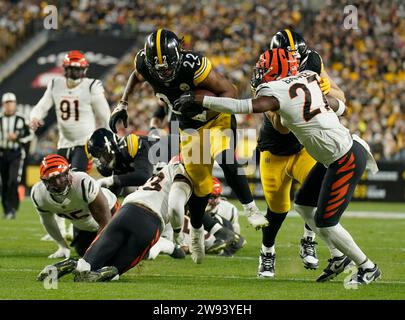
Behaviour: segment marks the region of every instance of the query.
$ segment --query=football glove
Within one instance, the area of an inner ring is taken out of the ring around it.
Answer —
[[[189,91],[180,96],[174,103],[174,108],[173,106],[174,113],[180,114],[186,117],[191,118],[203,112],[204,111],[203,107],[198,105],[194,102],[195,98],[195,94],[191,91]]]
[[[117,132],[116,126],[119,121],[123,121],[122,122],[125,128],[127,127],[128,123],[128,118],[127,109],[128,103],[125,101],[120,101],[114,109],[111,114],[109,122],[109,125],[111,129],[114,133],[118,133]]]
[[[322,77],[320,83],[320,87],[324,95],[326,95],[330,92],[331,86],[329,79],[327,78]]]
[[[63,247],[59,246],[59,249],[55,252],[52,254],[47,257],[49,258],[69,258],[70,256],[70,249],[68,248]]]

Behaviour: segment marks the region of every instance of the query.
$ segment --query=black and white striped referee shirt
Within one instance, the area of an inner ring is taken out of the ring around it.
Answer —
[[[0,149],[5,150],[17,150],[21,148],[21,144],[29,141],[31,137],[30,129],[29,128],[28,123],[23,115],[17,112],[12,115],[5,115],[4,113],[0,113]],[[12,141],[8,139],[8,138],[11,133],[15,133],[17,136],[17,141]]]

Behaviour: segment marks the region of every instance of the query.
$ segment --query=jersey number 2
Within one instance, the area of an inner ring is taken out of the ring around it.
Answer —
[[[61,118],[65,121],[69,120],[69,119],[71,115],[71,104],[69,100],[62,100],[60,104]],[[74,106],[74,120],[77,121],[79,120],[79,102],[78,100],[74,100],[73,102]]]
[[[312,99],[311,93],[307,86],[304,84],[300,83],[296,83],[290,87],[289,92],[290,98],[293,99],[297,97],[298,95],[297,91],[300,89],[304,91],[305,96],[304,100],[303,113],[303,117],[307,122],[309,121],[318,114],[322,112],[320,108],[317,108],[311,111]],[[307,78],[308,84],[309,84],[314,81],[318,81],[315,75],[314,75]],[[325,105],[325,109],[329,109],[329,107],[325,97],[322,94]]]

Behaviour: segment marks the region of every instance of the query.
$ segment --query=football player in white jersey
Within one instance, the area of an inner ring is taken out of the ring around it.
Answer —
[[[381,273],[377,265],[370,260],[357,245],[351,236],[339,223],[340,218],[351,200],[354,190],[366,168],[375,173],[378,169],[369,147],[365,141],[349,132],[339,121],[338,116],[344,113],[345,107],[343,102],[330,96],[326,97],[322,94],[319,77],[315,72],[305,71],[297,74],[298,63],[291,53],[283,49],[273,49],[262,54],[257,64],[262,71],[256,73],[260,84],[256,90],[256,98],[241,100],[236,99],[202,96],[195,96],[193,92],[185,94],[176,101],[175,108],[181,112],[185,108],[198,109],[195,104],[218,112],[247,114],[252,113],[275,112],[280,116],[281,125],[291,130],[317,163],[304,182],[296,197],[295,210],[300,213],[308,224],[327,244],[336,247],[337,257],[332,256],[327,267],[317,281],[326,281],[343,271],[343,267],[353,261],[359,269],[350,282],[354,284],[367,284],[379,278]]]
[[[175,243],[182,243],[182,230],[185,206],[192,192],[192,185],[183,165],[179,163],[170,163],[159,172],[153,176],[142,186],[125,198],[121,208],[106,227],[92,244],[83,257],[77,261],[70,259],[65,260],[53,265],[56,269],[59,277],[69,272],[75,271],[75,281],[95,282],[111,280],[137,265],[146,255],[150,249],[158,240],[166,224],[170,223],[173,227]],[[42,281],[49,273],[47,266],[38,276],[38,280]]]
[[[86,172],[88,161],[85,153],[84,146],[89,136],[93,133],[97,126],[96,119],[97,117],[101,127],[108,127],[108,121],[110,114],[110,110],[109,105],[104,95],[104,89],[100,80],[86,77],[86,72],[89,66],[89,64],[82,52],[75,50],[70,52],[64,57],[63,65],[65,72],[63,77],[55,77],[49,83],[43,96],[30,113],[30,126],[35,132],[43,123],[43,121],[51,107],[55,105],[59,134],[58,149],[57,153],[65,157],[69,162],[73,171],[81,171]]]
[[[31,198],[36,210],[40,217],[41,222],[49,234],[58,245],[59,249],[48,258],[60,258],[64,257],[69,258],[70,254],[70,249],[59,229],[55,219],[55,215],[63,217],[70,220],[73,224],[74,238],[72,244],[75,248],[78,255],[82,256],[96,236],[99,230],[103,229],[119,207],[117,200],[114,194],[107,189],[99,187],[95,180],[85,173],[81,172],[76,172],[69,170],[69,165],[66,159],[59,155],[47,155],[41,163],[40,172],[41,181],[35,184],[31,191]]]

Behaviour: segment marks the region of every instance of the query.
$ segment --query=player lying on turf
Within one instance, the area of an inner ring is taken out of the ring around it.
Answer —
[[[378,168],[366,142],[349,132],[339,121],[337,114],[342,114],[345,109],[344,103],[333,97],[325,97],[320,88],[318,75],[311,71],[297,72],[298,63],[291,53],[283,49],[273,49],[262,54],[257,65],[261,68],[256,74],[259,82],[254,99],[239,100],[230,98],[196,96],[191,92],[184,95],[174,103],[177,110],[196,108],[195,105],[220,112],[249,114],[250,113],[275,112],[280,115],[281,124],[291,130],[317,163],[309,174],[297,195],[295,209],[300,213],[311,228],[327,242],[335,246],[342,256],[331,259],[329,266],[317,281],[324,281],[336,275],[346,265],[352,261],[359,267],[351,282],[360,284],[369,283],[380,277],[381,273],[377,265],[370,260],[357,245],[351,236],[339,223],[340,218],[344,212],[365,169],[377,172]]]
[[[37,183],[32,187],[31,194],[31,198],[35,208],[39,215],[41,222],[49,234],[58,245],[59,249],[48,258],[60,258],[64,257],[69,258],[70,254],[70,250],[68,245],[60,231],[55,220],[55,215],[69,219],[73,225],[74,238],[71,246],[74,246],[78,255],[82,256],[96,236],[98,231],[105,227],[112,215],[120,207],[114,194],[107,189],[99,187],[95,180],[85,173],[72,171],[69,169],[69,165],[66,159],[60,155],[53,154],[45,157],[42,161],[40,167],[40,175],[41,181]]]
[[[206,211],[203,217],[205,253],[210,254],[216,254],[227,257],[232,257],[234,253],[243,247],[246,243],[245,239],[240,234],[240,227],[238,221],[238,211],[236,207],[221,197],[222,185],[218,178],[213,177],[213,190],[210,197]],[[161,253],[168,254],[175,258],[184,258],[184,252],[189,253],[191,247],[190,226],[190,220],[188,216],[184,216],[183,230],[184,238],[180,247],[184,250],[179,250],[173,239],[173,230],[170,223],[166,225],[159,240],[151,249],[146,259],[155,259]],[[180,161],[180,158],[174,157]]]
[[[158,240],[165,225],[170,222],[174,231],[174,239],[177,243],[183,238],[181,230],[184,218],[184,208],[192,192],[192,186],[189,178],[185,171],[184,166],[180,163],[170,163],[157,174],[152,177],[140,188],[126,197],[119,211],[92,244],[83,257],[77,261],[68,259],[52,265],[57,269],[59,277],[69,272],[75,271],[75,281],[86,281],[93,282],[110,280],[136,266],[145,256],[150,249]],[[38,276],[38,280],[42,281],[48,275],[50,270],[48,265]]]

